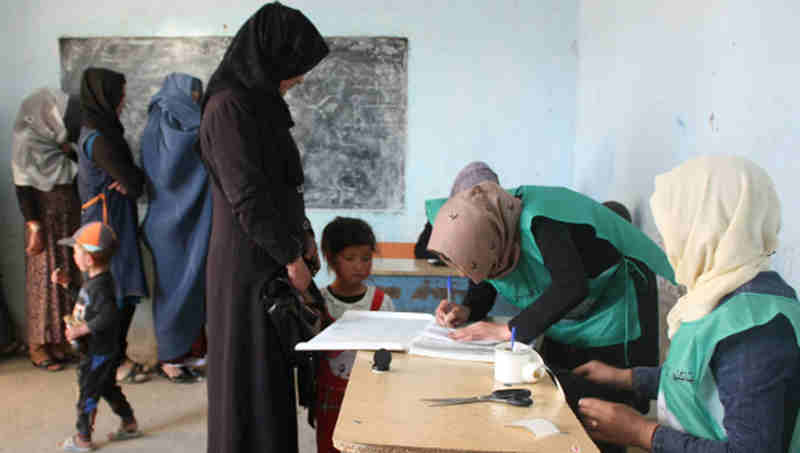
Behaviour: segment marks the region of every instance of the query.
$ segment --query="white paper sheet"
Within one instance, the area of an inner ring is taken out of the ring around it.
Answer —
[[[300,351],[321,350],[375,350],[383,348],[392,351],[405,351],[415,355],[460,360],[494,362],[494,346],[500,342],[492,341],[459,342],[449,338],[448,334],[455,330],[437,325],[433,316],[429,314],[401,312],[361,311],[347,311],[337,320],[310,341],[298,344],[295,349]]]
[[[449,338],[449,334],[455,330],[432,323],[423,330],[412,342],[408,350],[410,354],[448,359],[490,362],[494,362],[494,346],[500,342],[490,340],[485,340],[469,342],[459,342]]]
[[[534,434],[536,438],[540,438],[555,434],[560,434],[561,432],[557,426],[547,419],[537,418],[539,419],[526,419],[515,421],[505,426],[523,427],[527,429]]]
[[[363,311],[346,311],[341,317],[308,342],[298,343],[295,349],[300,351],[317,350],[371,350],[384,349],[396,351],[406,351],[413,340],[427,327],[436,322],[431,314],[400,312]]]

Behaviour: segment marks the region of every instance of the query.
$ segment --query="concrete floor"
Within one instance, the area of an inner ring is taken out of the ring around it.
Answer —
[[[60,451],[56,445],[74,432],[77,385],[74,365],[61,372],[51,373],[33,368],[27,358],[20,357],[0,362],[0,391],[3,396],[2,409],[0,416],[0,452],[50,453]],[[101,403],[96,422],[94,441],[103,452],[140,452],[201,453],[206,451],[207,399],[205,383],[187,384],[174,384],[163,378],[155,377],[150,381],[140,384],[124,384],[123,390],[133,407],[145,437],[122,442],[109,443],[105,437],[118,426],[119,421],[105,402]],[[305,421],[305,411],[299,408],[298,419],[301,453],[312,453],[316,451],[314,433]]]
[[[31,453],[60,452],[56,445],[74,432],[77,385],[74,365],[60,372],[50,373],[32,367],[26,356],[0,361],[0,391],[3,396],[2,409],[0,416],[0,453],[22,452]],[[105,437],[118,426],[119,420],[111,411],[105,402],[101,403],[96,420],[94,442],[104,452],[137,452],[202,453],[206,451],[207,399],[205,383],[187,384],[174,384],[155,375],[149,382],[123,385],[123,391],[133,406],[141,428],[145,433],[144,437],[127,441],[111,443]],[[307,425],[305,410],[298,408],[300,453],[316,453],[315,432]],[[641,450],[631,448],[628,453],[645,453]]]

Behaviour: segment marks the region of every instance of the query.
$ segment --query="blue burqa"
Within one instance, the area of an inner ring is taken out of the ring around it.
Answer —
[[[153,312],[159,360],[168,361],[186,355],[201,333],[205,322],[205,266],[211,227],[212,206],[207,173],[199,155],[192,150],[200,127],[201,109],[191,96],[192,91],[202,91],[202,84],[200,80],[185,74],[174,73],[167,76],[161,90],[152,97],[148,111],[149,117],[141,141],[142,164],[149,181],[149,208],[143,223],[144,237],[152,252],[155,269],[155,282],[153,294]]]

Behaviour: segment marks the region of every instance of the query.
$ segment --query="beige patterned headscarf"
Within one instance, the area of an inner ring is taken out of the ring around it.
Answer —
[[[692,159],[655,179],[655,191],[650,201],[654,219],[664,241],[666,254],[675,272],[677,282],[687,287],[687,294],[679,299],[667,316],[670,339],[682,323],[700,319],[713,310],[722,298],[769,267],[769,257],[777,248],[781,217],[779,200],[772,181],[765,171],[747,159],[731,156],[713,155]]]
[[[56,185],[71,184],[78,171],[77,164],[68,158],[67,154],[59,147],[68,140],[68,132],[63,118],[67,111],[68,99],[67,94],[57,89],[42,88],[25,98],[21,106],[13,127],[11,165],[14,184],[18,186],[31,186],[41,191],[50,191]]]
[[[478,283],[489,278],[500,278],[513,270],[518,262],[520,253],[520,241],[519,220],[523,203],[493,182],[484,182],[469,189],[456,194],[441,207],[434,222],[428,248],[437,253],[450,265],[455,267],[474,282]]]

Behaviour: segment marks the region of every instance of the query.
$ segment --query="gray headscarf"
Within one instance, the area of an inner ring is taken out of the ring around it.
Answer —
[[[66,113],[69,99],[67,94],[57,89],[41,88],[23,100],[13,128],[11,165],[14,184],[20,186],[31,186],[41,191],[50,191],[56,185],[72,183],[77,173],[78,168],[76,163],[68,158],[67,154],[61,150],[61,145],[68,142],[69,136],[64,117]]]
[[[450,195],[451,198],[458,193],[470,188],[483,182],[492,182],[499,185],[498,176],[487,164],[481,161],[474,161],[465,166],[457,175],[453,184]]]

